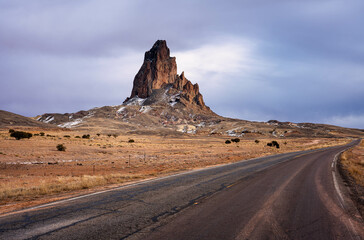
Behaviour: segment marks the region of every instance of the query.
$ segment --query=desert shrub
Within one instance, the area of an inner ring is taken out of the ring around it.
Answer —
[[[64,135],[65,138],[70,138],[70,135]]]
[[[231,142],[235,142],[236,143],[240,142],[240,139],[239,138],[238,138],[231,139]]]
[[[25,132],[21,131],[15,131],[11,133],[10,136],[16,138],[14,139],[19,140],[23,138],[28,138],[28,139],[32,137],[33,135],[30,133]]]
[[[65,151],[66,149],[66,147],[62,144],[58,144],[56,147],[58,151]]]
[[[13,129],[9,129],[9,133],[12,133],[16,131]]]
[[[255,143],[259,144],[257,143],[261,142],[259,140],[255,140]]]
[[[274,140],[272,142],[268,143],[267,142],[267,146],[273,147],[280,148],[280,146],[278,142]]]
[[[98,133],[95,135],[99,136],[102,134]]]
[[[38,133],[41,135],[39,136],[44,136],[46,134],[43,132]]]
[[[88,134],[84,134],[82,137],[82,138],[87,139],[91,138],[90,137],[90,135]]]
[[[75,138],[80,138],[80,136],[75,136]]]
[[[106,135],[109,137],[110,137],[113,135],[111,134]]]
[[[128,143],[129,142],[130,143],[134,143],[135,141],[133,139],[129,139]]]
[[[113,137],[116,138],[118,137],[118,134],[113,134]]]
[[[34,136],[39,136],[39,134],[34,134]]]
[[[284,142],[284,145],[287,145],[287,142]]]
[[[225,143],[226,144],[230,144],[232,142],[230,140],[226,140]]]
[[[279,148],[280,147],[278,142],[274,140],[275,141],[272,141],[273,148],[275,146],[277,148]]]

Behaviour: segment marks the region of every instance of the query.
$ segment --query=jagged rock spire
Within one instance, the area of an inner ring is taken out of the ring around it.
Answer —
[[[133,87],[130,98],[137,96],[141,98],[148,98],[151,94],[153,89],[157,89],[161,88],[165,84],[174,83],[177,72],[177,67],[175,57],[170,57],[170,51],[167,45],[165,40],[157,40],[151,49],[145,53],[144,61],[142,66],[139,71],[134,78]]]
[[[147,98],[151,96],[153,90],[160,89],[166,86],[171,86],[174,90],[179,92],[185,103],[200,107],[202,109],[211,111],[204,103],[203,98],[199,91],[199,87],[197,83],[193,85],[184,75],[183,71],[181,75],[177,75],[177,66],[175,57],[170,57],[170,51],[165,40],[157,40],[151,49],[145,53],[144,61],[140,69],[134,78],[133,87],[130,97],[125,100],[125,102],[136,96],[140,98]]]

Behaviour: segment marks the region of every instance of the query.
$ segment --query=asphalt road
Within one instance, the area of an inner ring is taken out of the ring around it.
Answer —
[[[240,162],[138,183],[107,191],[55,203],[0,217],[0,239],[364,239],[364,225],[345,193],[346,189],[335,172],[336,167],[333,161],[339,152],[359,142],[355,141],[348,145],[319,150],[283,154]]]

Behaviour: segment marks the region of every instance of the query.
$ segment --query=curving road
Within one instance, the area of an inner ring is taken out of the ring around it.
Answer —
[[[340,152],[358,143],[358,139],[347,145],[317,150],[283,154],[259,158],[227,165],[200,170],[133,184],[111,190],[83,196],[50,204],[0,217],[0,239],[364,239],[364,224],[351,202],[346,196],[345,189],[336,173],[335,156]]]

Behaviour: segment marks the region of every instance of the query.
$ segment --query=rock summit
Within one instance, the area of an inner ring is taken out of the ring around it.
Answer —
[[[176,58],[170,56],[170,51],[165,40],[157,40],[151,49],[145,53],[144,61],[140,69],[136,75],[133,82],[133,88],[130,97],[123,102],[126,103],[136,97],[144,99],[151,97],[156,90],[165,89],[169,95],[173,94],[178,95],[178,100],[186,106],[191,105],[195,108],[211,111],[205,104],[197,83],[193,84],[186,78],[183,71],[179,76],[177,73],[177,69]]]

